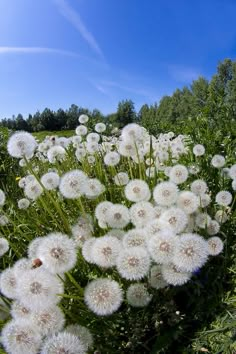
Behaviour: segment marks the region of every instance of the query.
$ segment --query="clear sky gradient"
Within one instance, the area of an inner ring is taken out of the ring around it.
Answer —
[[[98,107],[105,115],[116,110],[118,101],[128,98],[133,100],[137,111],[142,104],[158,102],[163,95],[170,94],[177,88],[189,84],[200,75],[210,78],[215,71],[218,63],[225,58],[236,59],[236,0],[63,0],[0,0],[0,119],[21,113],[25,116],[47,107],[56,110],[60,108],[68,108],[72,103],[92,109]]]

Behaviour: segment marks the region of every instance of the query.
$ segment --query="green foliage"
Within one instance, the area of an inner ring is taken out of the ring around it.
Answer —
[[[8,139],[10,135],[10,131],[6,128],[1,128],[0,126],[0,189],[2,189],[8,192],[12,192],[16,190],[16,187],[14,182],[18,172],[18,161],[12,158],[8,155],[6,146],[7,144]]]

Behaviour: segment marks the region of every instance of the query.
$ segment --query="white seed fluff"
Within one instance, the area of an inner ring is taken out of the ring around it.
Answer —
[[[132,248],[125,249],[120,252],[120,254],[117,259],[117,263],[116,266],[119,273],[123,278],[130,280],[139,280],[146,276],[149,270],[150,264],[150,258],[145,248],[143,247],[130,247]]]
[[[100,278],[95,280],[94,280],[87,285],[85,289],[84,296],[85,302],[89,309],[97,315],[102,316],[110,315],[116,311],[117,311],[121,304],[123,300],[123,294],[122,290],[119,285],[116,281],[104,278]]]
[[[38,247],[37,252],[37,256],[42,262],[45,268],[51,273],[63,273],[68,271],[74,267],[77,259],[75,244],[73,240],[66,235],[61,233],[56,232],[49,234],[41,240],[41,242]]]
[[[173,205],[176,201],[178,196],[178,188],[175,183],[169,182],[161,182],[163,183],[159,183],[154,189],[153,193],[153,197],[155,201],[158,205],[165,206],[169,206]]]
[[[142,307],[147,306],[150,302],[152,298],[152,295],[148,293],[147,289],[145,285],[141,283],[137,283],[129,286],[127,290],[126,296],[128,304],[129,304],[134,307]]]
[[[72,334],[65,331],[59,333],[47,338],[44,343],[41,350],[40,354],[86,354],[86,350],[83,344],[78,337]]]
[[[2,342],[4,347],[9,354],[37,354],[39,350],[41,343],[41,336],[38,331],[37,328],[33,325],[31,321],[24,319],[18,319],[10,321],[6,324],[2,331]]]
[[[21,131],[23,132],[17,132],[12,135],[8,141],[7,145],[8,153],[12,156],[16,158],[20,158],[24,157],[28,158],[32,156],[36,148],[37,144],[35,139],[31,133],[25,132]]]
[[[197,234],[193,234],[189,233],[190,234],[182,234],[179,239],[176,245],[174,253],[173,262],[178,269],[188,272],[192,272],[200,268],[206,263],[208,256],[208,246],[206,241],[202,237]]]
[[[212,237],[207,240],[208,246],[208,251],[210,255],[215,256],[219,254],[223,251],[223,243],[221,239],[219,237],[215,236],[213,237]]]
[[[147,201],[150,199],[151,195],[148,184],[145,181],[137,179],[136,179],[129,181],[129,182],[126,186],[124,191],[127,199],[133,202],[146,201]]]

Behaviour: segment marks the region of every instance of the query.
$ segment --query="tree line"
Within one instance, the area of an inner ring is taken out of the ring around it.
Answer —
[[[144,104],[138,112],[135,111],[134,103],[130,100],[124,100],[118,103],[117,111],[112,114],[104,115],[97,109],[91,110],[72,104],[69,109],[65,110],[60,108],[56,111],[46,108],[41,112],[37,111],[36,113],[25,118],[20,114],[11,118],[5,118],[0,121],[0,125],[13,130],[25,130],[31,132],[46,130],[51,131],[66,130],[75,129],[78,124],[78,119],[81,114],[89,114],[91,124],[102,121],[113,126],[121,127],[132,122],[139,122],[152,133],[155,134],[171,129],[180,132],[193,122],[197,125],[197,118],[202,117],[206,119],[208,127],[221,130],[226,132],[228,131],[236,137],[236,61],[226,59],[218,65],[216,74],[209,80],[203,77],[200,77],[192,82],[190,86],[185,86],[181,89],[176,89],[172,95],[163,97],[159,103],[155,103],[150,105]]]

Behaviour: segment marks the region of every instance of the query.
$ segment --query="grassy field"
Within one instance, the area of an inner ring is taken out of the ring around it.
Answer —
[[[41,141],[47,136],[58,135],[56,136],[63,137],[70,137],[76,134],[74,130],[64,130],[62,131],[46,131],[34,132],[33,134],[37,139]]]

